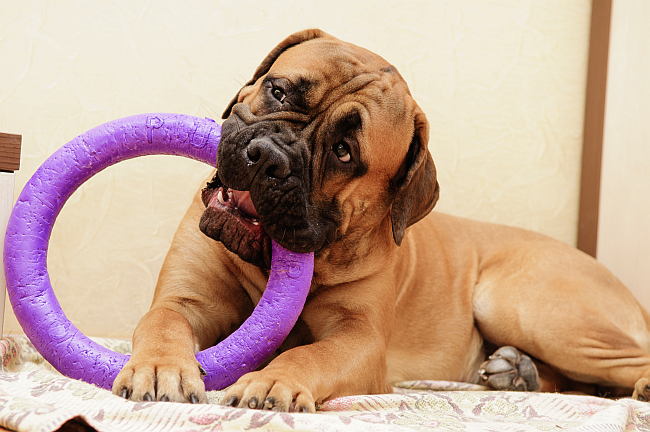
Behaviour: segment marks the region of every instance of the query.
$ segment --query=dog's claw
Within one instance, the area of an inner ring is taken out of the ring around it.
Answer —
[[[127,388],[123,388],[123,389],[120,396],[125,399],[128,399],[129,393]]]
[[[520,391],[536,391],[539,387],[539,377],[536,366],[528,356],[522,353],[514,347],[506,346],[499,349],[493,354],[481,365],[478,371],[481,383],[495,390]]]
[[[191,394],[189,397],[189,400],[191,404],[197,404],[199,403],[199,399],[198,398],[195,394]]]
[[[143,397],[143,400],[149,402],[153,401],[153,399],[150,393],[145,393]]]
[[[238,397],[234,396],[233,396],[229,398],[225,403],[226,406],[235,407],[238,405],[239,401]]]

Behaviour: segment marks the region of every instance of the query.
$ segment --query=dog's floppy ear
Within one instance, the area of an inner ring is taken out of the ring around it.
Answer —
[[[330,34],[318,29],[308,29],[290,35],[277,45],[267,56],[257,68],[251,80],[250,80],[241,88],[254,84],[259,78],[267,73],[277,58],[286,50],[294,46],[312,39],[323,38],[331,38]],[[231,101],[222,115],[222,119],[227,119],[231,112],[232,107],[236,104],[239,96],[240,90]]]
[[[396,195],[391,208],[391,218],[394,242],[399,246],[404,238],[406,228],[422,219],[433,209],[439,197],[439,188],[435,166],[431,155],[428,149],[429,124],[424,113],[418,110],[415,117],[415,128],[413,138],[406,157],[397,175],[391,183],[396,190]]]

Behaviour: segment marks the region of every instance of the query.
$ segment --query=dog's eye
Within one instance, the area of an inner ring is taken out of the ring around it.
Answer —
[[[345,163],[351,161],[350,149],[349,145],[344,142],[338,142],[332,146],[332,149],[341,162]]]
[[[280,102],[283,103],[286,97],[286,95],[283,89],[279,87],[275,86],[274,85],[271,91],[271,92],[274,98]]]

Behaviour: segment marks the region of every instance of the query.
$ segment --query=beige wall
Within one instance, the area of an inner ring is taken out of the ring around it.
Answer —
[[[4,230],[7,225],[11,212],[14,201],[14,190],[15,176],[13,172],[0,172],[0,251],[4,251]],[[4,267],[0,265],[0,305],[4,304],[6,295],[4,269]],[[4,329],[4,315],[5,311],[3,307],[0,311],[0,334]]]
[[[16,181],[17,192],[48,155],[75,136],[103,122],[136,113],[173,112],[218,118],[223,108],[267,52],[288,33],[313,26],[380,53],[401,71],[431,122],[431,148],[438,167],[442,191],[439,209],[455,214],[532,228],[574,245],[576,234],[579,171],[590,8],[589,0],[526,0],[317,1],[293,0],[280,2],[172,0],[157,2],[135,0],[94,2],[0,0],[0,131],[24,135],[22,166]],[[209,169],[193,162],[171,157],[152,157],[122,163],[94,177],[69,200],[54,228],[49,254],[49,270],[56,293],[69,318],[87,334],[129,337],[136,322],[148,307],[159,268],[183,210]],[[9,313],[6,330],[19,331],[14,317]]]
[[[613,2],[607,87],[599,221],[597,258],[602,262],[629,287],[645,307],[650,311],[650,225],[647,218],[650,213],[650,101],[650,38],[650,3],[646,0],[616,0]]]

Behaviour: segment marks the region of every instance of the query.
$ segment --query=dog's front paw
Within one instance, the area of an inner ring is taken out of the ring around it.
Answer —
[[[168,401],[175,402],[208,403],[202,378],[203,373],[198,362],[193,358],[182,359],[172,356],[161,358],[148,358],[141,356],[136,357],[132,356],[117,376],[113,384],[112,390],[113,394],[135,401]]]
[[[481,383],[495,390],[520,391],[536,391],[540,386],[537,368],[529,357],[513,347],[506,346],[500,348],[491,355],[487,361],[483,362],[478,371]]]
[[[263,370],[249,373],[243,376],[227,390],[223,400],[225,405],[242,408],[269,410],[285,412],[307,412],[312,413],[316,411],[315,404],[312,394],[308,389],[293,378],[283,373]]]

